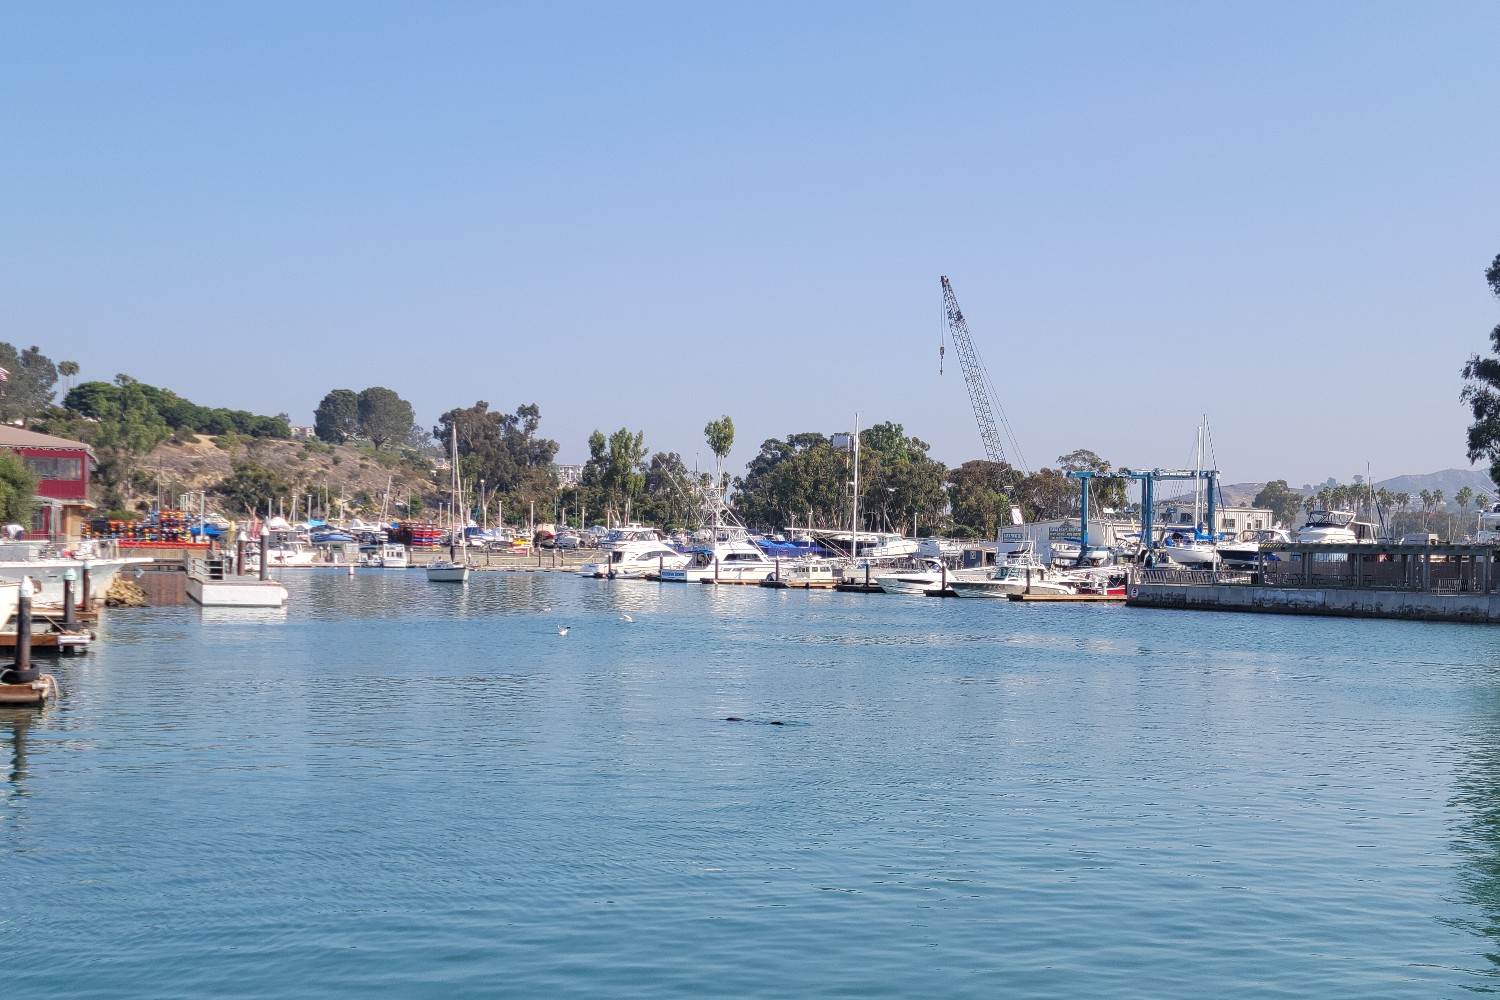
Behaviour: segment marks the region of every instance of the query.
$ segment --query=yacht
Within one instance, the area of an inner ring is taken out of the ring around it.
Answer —
[[[891,532],[877,532],[861,531],[852,536],[849,530],[815,530],[810,532],[812,537],[826,547],[860,560],[873,559],[879,560],[903,558],[916,554],[920,547],[919,541]]]
[[[64,575],[71,571],[74,576],[76,593],[81,596],[82,569],[87,565],[90,575],[90,598],[102,598],[121,569],[154,562],[151,557],[124,557],[107,554],[112,550],[98,546],[94,541],[84,540],[74,550],[58,555],[49,544],[27,541],[0,543],[0,586],[19,584],[24,577],[32,578],[35,604],[60,605],[63,601]]]
[[[1481,512],[1479,516],[1476,540],[1477,544],[1500,544],[1500,503],[1496,503],[1490,510]]]
[[[1374,524],[1357,520],[1357,515],[1349,511],[1316,509],[1308,513],[1307,522],[1295,532],[1296,543],[1343,544],[1358,544],[1373,543],[1378,540],[1379,531]]]
[[[751,541],[745,529],[736,526],[716,528],[714,541],[694,551],[686,564],[673,568],[664,568],[659,576],[663,582],[687,582],[745,584],[758,584],[776,572],[776,563]]]
[[[577,571],[580,576],[593,578],[638,579],[669,569],[676,569],[686,565],[689,558],[663,542],[660,531],[637,524],[633,524],[613,530],[600,542],[601,556],[598,560],[585,564]]]

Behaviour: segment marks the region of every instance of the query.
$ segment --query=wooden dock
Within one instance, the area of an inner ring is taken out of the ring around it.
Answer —
[[[1125,603],[1127,599],[1127,594],[1038,594],[1019,593],[1007,595],[1009,600],[1018,602],[1091,603]]]

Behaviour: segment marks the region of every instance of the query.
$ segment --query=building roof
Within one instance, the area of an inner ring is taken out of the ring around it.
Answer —
[[[7,424],[0,424],[0,448],[25,448],[79,450],[85,451],[92,457],[92,450],[87,444],[33,431]]]

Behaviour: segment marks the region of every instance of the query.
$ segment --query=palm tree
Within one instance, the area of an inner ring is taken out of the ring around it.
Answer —
[[[1419,490],[1419,495],[1422,505],[1424,528],[1430,523],[1429,510],[1433,504],[1433,492],[1426,489]]]
[[[1487,510],[1492,500],[1491,496],[1484,491],[1480,491],[1475,496],[1476,510],[1483,511]]]
[[[80,366],[75,361],[62,361],[57,366],[58,374],[62,376],[68,380],[67,384],[70,391],[73,386],[73,378],[80,372]]]
[[[1395,494],[1393,498],[1399,509],[1404,511],[1409,508],[1411,501],[1411,497],[1410,493],[1402,491]]]
[[[1469,486],[1463,486],[1455,493],[1455,499],[1459,506],[1462,514],[1466,516],[1468,504],[1474,499],[1474,491]]]

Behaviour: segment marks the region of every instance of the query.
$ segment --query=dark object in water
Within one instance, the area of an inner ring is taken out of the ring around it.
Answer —
[[[723,718],[723,721],[734,722],[758,722],[758,720],[753,720],[740,717],[731,716]],[[757,724],[762,724],[776,726],[785,726],[785,722],[777,720]]]
[[[736,722],[740,722],[747,721],[742,718],[730,716],[732,717],[727,717],[722,721]]]

